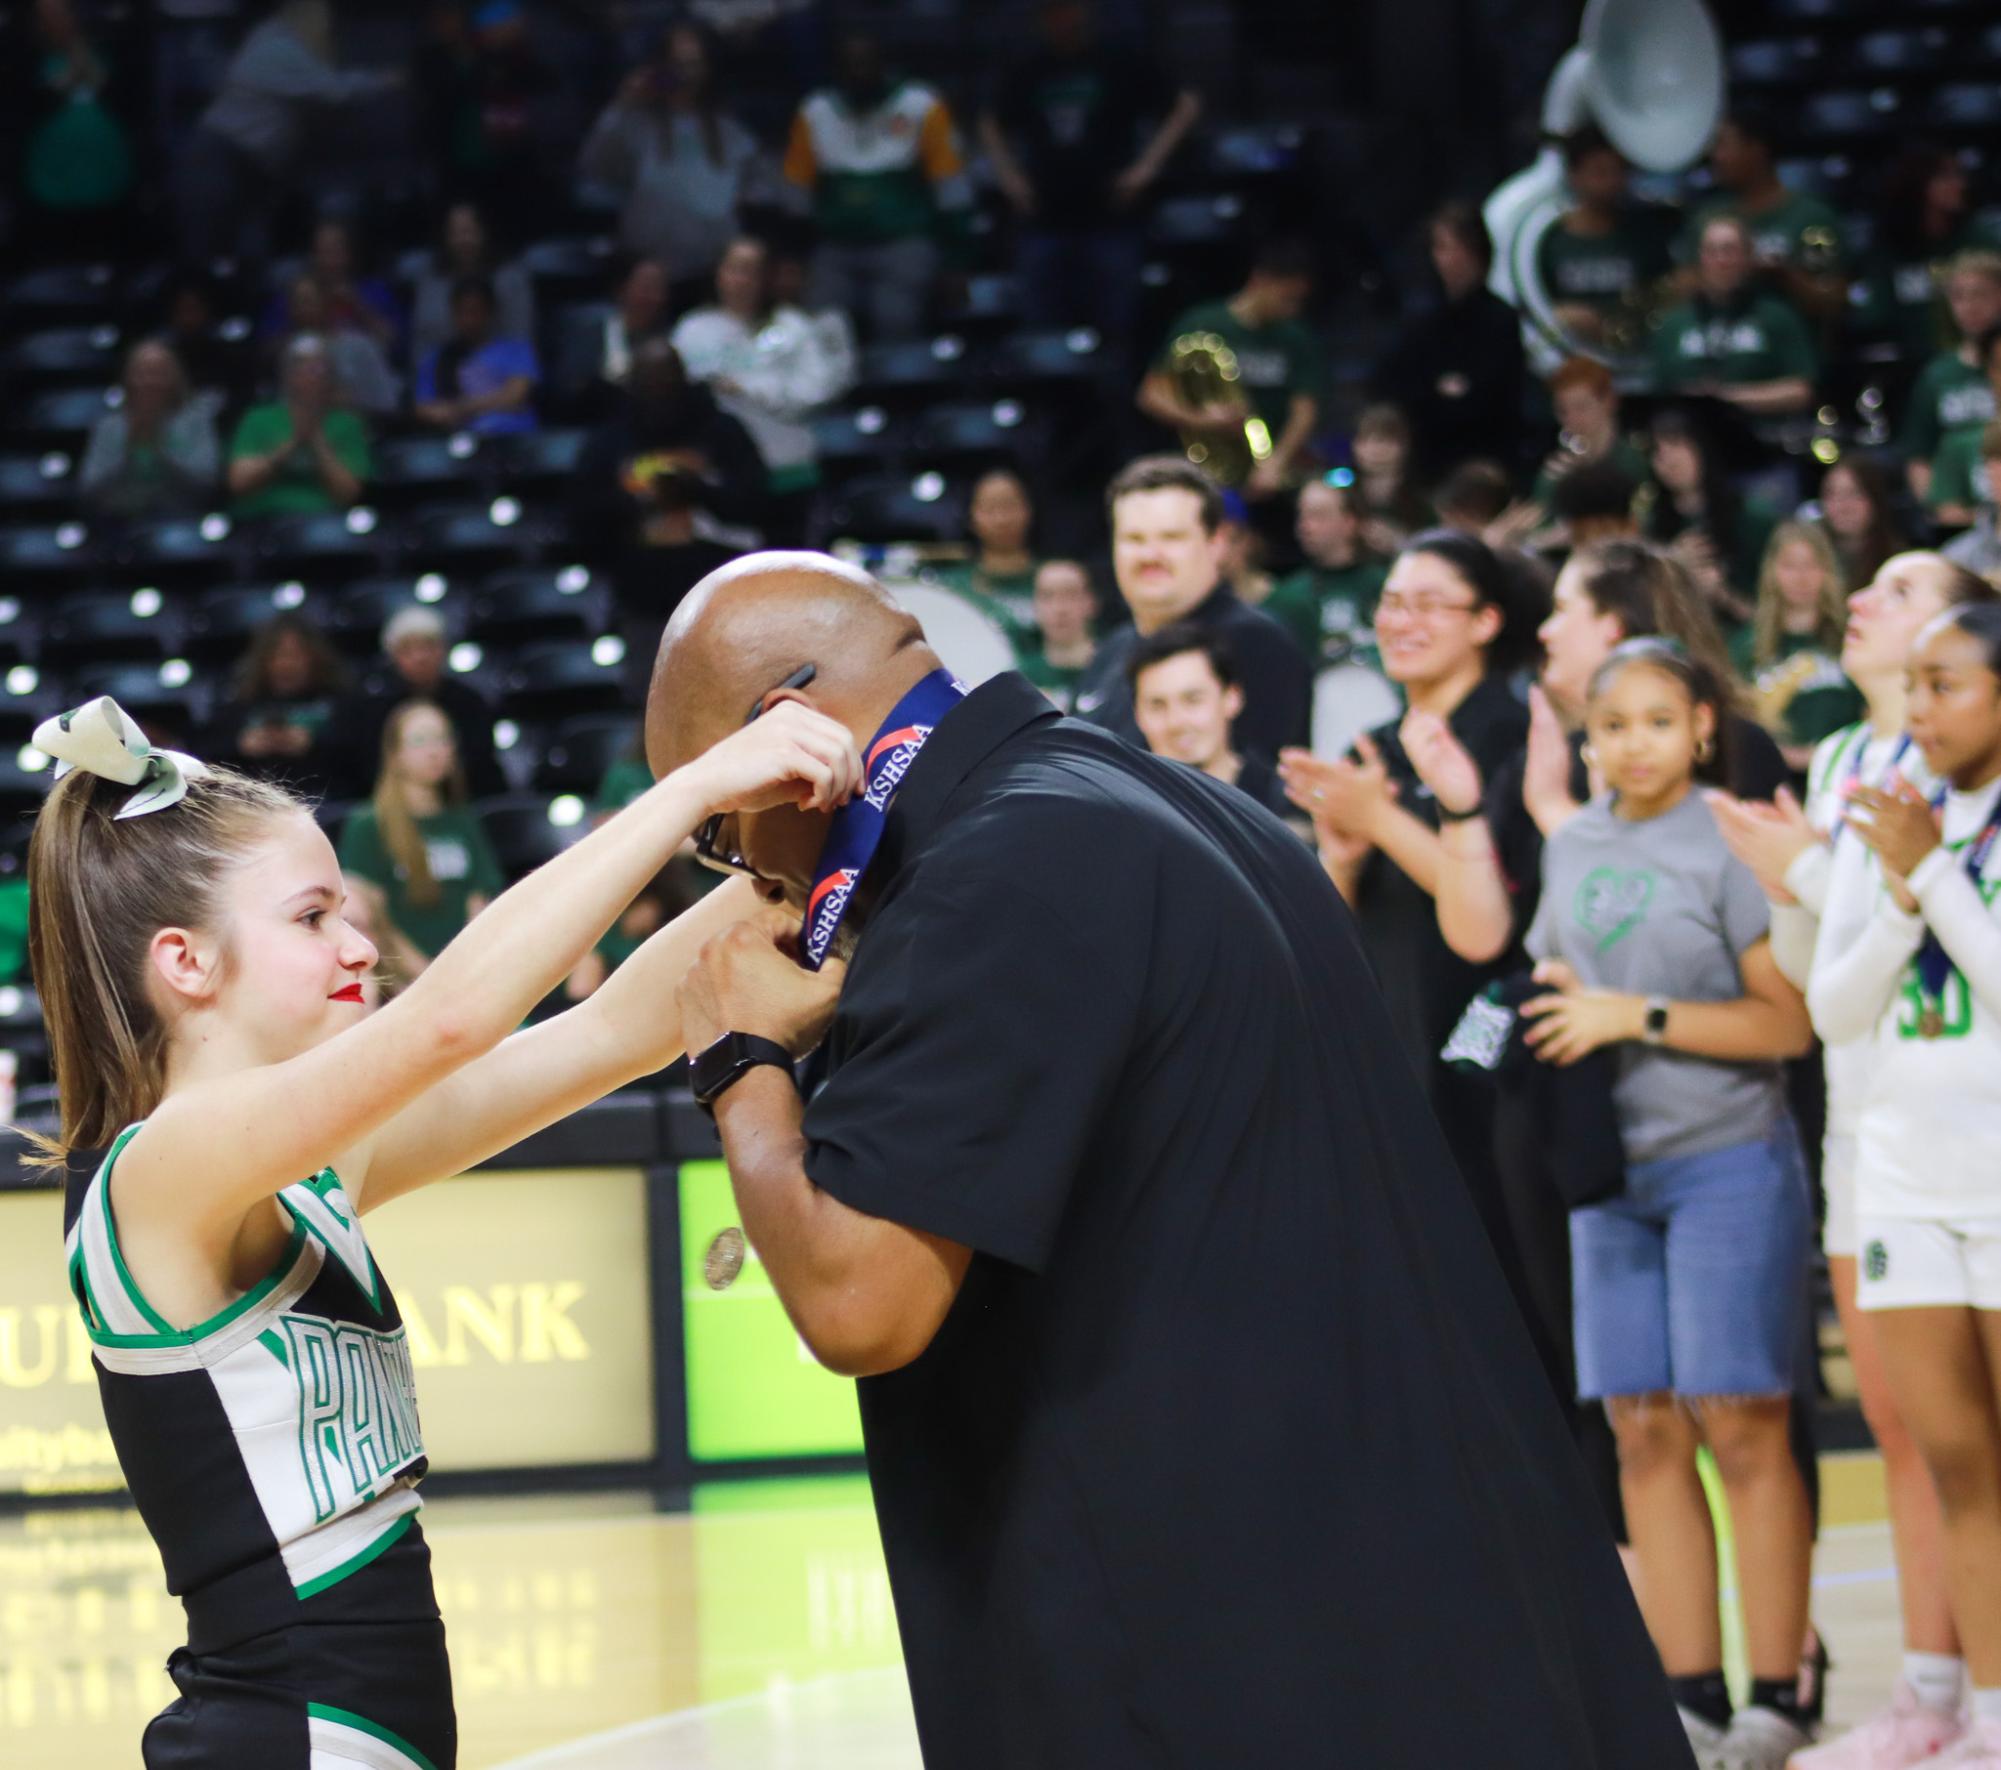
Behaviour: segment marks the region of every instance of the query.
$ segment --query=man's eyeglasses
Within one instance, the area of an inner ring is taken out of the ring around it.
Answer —
[[[697,859],[705,866],[727,875],[752,875],[755,871],[740,852],[733,848],[725,849],[720,846],[722,830],[727,813],[718,813],[706,820],[695,833],[694,842]],[[817,667],[809,663],[799,667],[752,703],[742,724],[746,727],[762,715],[771,694],[803,689],[816,679]]]

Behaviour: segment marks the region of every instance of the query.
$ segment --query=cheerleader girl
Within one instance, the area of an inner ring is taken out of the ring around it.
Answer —
[[[1816,1022],[1828,1039],[1869,1039],[1867,1086],[1857,1132],[1858,1304],[1871,1315],[1892,1391],[1938,1491],[1947,1588],[1972,1687],[1969,1711],[1944,1750],[1921,1761],[1958,1770],[2001,1770],[2001,1189],[1993,1164],[2001,1120],[2001,928],[1992,905],[2001,894],[2001,607],[1959,606],[1926,627],[1911,661],[1908,733],[1939,785],[1929,794],[1901,778],[1849,791],[1848,823],[1874,856],[1869,912],[1859,934],[1836,960],[1815,967],[1810,988]]]
[[[1779,1770],[1808,1740],[1799,1691],[1799,1647],[1806,1633],[1813,1518],[1787,1430],[1802,1338],[1811,1213],[1807,1181],[1785,1100],[1781,1063],[1811,1043],[1804,1004],[1771,957],[1768,906],[1754,876],[1729,855],[1696,785],[1716,761],[1724,689],[1674,641],[1642,638],[1618,645],[1591,680],[1586,725],[1593,763],[1610,789],[1552,834],[1544,850],[1541,901],[1526,943],[1550,992],[1524,1005],[1538,1057],[1566,1065],[1608,1045],[1619,1048],[1614,1100],[1625,1163],[1625,1192],[1571,1213],[1579,1395],[1608,1404],[1618,1444],[1622,1490],[1642,1606],[1700,1759],[1728,1770]],[[1731,1501],[1753,1681],[1749,1705],[1733,1716],[1723,1680],[1714,1532],[1696,1464],[1707,1441]]]
[[[1774,948],[1784,969],[1811,992],[1811,971],[1837,962],[1867,926],[1875,895],[1873,858],[1847,814],[1849,789],[1905,779],[1927,794],[1934,788],[1925,760],[1906,734],[1906,676],[1917,635],[1947,607],[1996,600],[1994,588],[1934,553],[1904,553],[1887,559],[1873,581],[1852,598],[1841,653],[1842,668],[1865,698],[1867,718],[1823,740],[1811,761],[1804,809],[1784,793],[1768,805],[1712,794],[1712,809],[1732,851],[1756,872],[1774,906]],[[1902,1675],[1890,1705],[1838,1740],[1798,1756],[1796,1770],[1901,1770],[1941,1750],[1958,1736],[1965,1677],[1945,1584],[1938,1504],[1930,1475],[1905,1426],[1883,1364],[1873,1316],[1857,1309],[1856,1129],[1872,1063],[1866,1038],[1825,1044],[1826,1122],[1821,1168],[1826,1207],[1821,1240],[1860,1402],[1883,1461],[1898,1578],[1904,1649]]]
[[[726,809],[843,802],[860,772],[847,732],[789,701],[649,790],[574,847],[498,897],[395,1002],[370,1014],[363,990],[377,951],[347,920],[336,854],[305,806],[281,788],[156,748],[108,697],[45,724],[34,741],[65,766],[37,820],[30,847],[31,954],[54,1055],[61,1119],[48,1159],[66,1162],[69,1282],[89,1329],[108,1424],[131,1492],[187,1613],[189,1638],[168,1666],[181,1696],[145,1730],[147,1770],[452,1770],[457,1740],[445,1641],[416,1512],[425,1454],[402,1320],[361,1228],[360,1213],[469,1166],[680,1054],[674,988],[709,937],[756,907],[742,886],[719,892],[659,934],[583,1006],[521,1033],[513,1031],[706,818]]]

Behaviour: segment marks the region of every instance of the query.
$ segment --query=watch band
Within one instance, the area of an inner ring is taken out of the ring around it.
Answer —
[[[1665,1041],[1670,1005],[1668,998],[1655,996],[1647,999],[1643,1019],[1642,1042],[1650,1046],[1659,1046]]]
[[[1441,824],[1454,824],[1467,822],[1481,817],[1484,808],[1482,804],[1477,802],[1474,806],[1466,810],[1452,810],[1434,799],[1435,808]]]
[[[697,1105],[713,1117],[715,1101],[745,1074],[758,1067],[773,1066],[792,1074],[793,1056],[783,1045],[756,1035],[733,1031],[722,1036],[697,1056],[690,1068],[690,1083]]]

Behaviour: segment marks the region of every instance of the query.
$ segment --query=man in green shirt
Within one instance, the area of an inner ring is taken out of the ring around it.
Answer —
[[[1816,325],[1832,324],[1842,315],[1847,298],[1843,241],[1838,213],[1820,198],[1791,190],[1777,176],[1771,138],[1766,125],[1741,110],[1721,124],[1711,148],[1710,169],[1723,199],[1699,210],[1685,239],[1685,257],[1697,258],[1706,223],[1721,214],[1744,222],[1755,261],[1771,291]]]
[[[1238,489],[1252,502],[1271,498],[1284,488],[1312,433],[1320,407],[1323,367],[1319,342],[1300,318],[1312,289],[1312,257],[1304,242],[1275,238],[1259,249],[1244,287],[1227,299],[1200,304],[1185,311],[1170,329],[1161,352],[1138,390],[1137,403],[1142,414],[1176,431],[1226,438],[1243,430],[1248,419],[1263,424],[1270,448]],[[1237,397],[1206,406],[1191,405],[1176,386],[1170,354],[1174,340],[1201,332],[1215,335],[1235,355],[1239,379]]]
[[[1649,217],[1668,212],[1638,210],[1628,202],[1629,165],[1596,126],[1588,126],[1571,135],[1564,144],[1565,178],[1574,203],[1541,238],[1537,250],[1541,280],[1554,306],[1555,317],[1566,336],[1593,347],[1629,342],[1639,326],[1649,289],[1672,269],[1666,230]]]
[[[1798,313],[1784,301],[1753,289],[1750,235],[1743,221],[1719,214],[1701,228],[1695,299],[1665,315],[1653,342],[1657,391],[1701,394],[1721,398],[1758,417],[1804,412],[1811,404],[1817,366],[1814,349]]]
[[[1265,611],[1285,625],[1310,660],[1352,653],[1358,646],[1371,645],[1374,611],[1389,565],[1366,548],[1361,537],[1361,519],[1351,486],[1322,479],[1311,481],[1299,492],[1295,534],[1306,563],[1276,583],[1263,604]]]
[[[1944,443],[1955,431],[1974,431],[1997,416],[1996,398],[1980,354],[1980,342],[2001,320],[2001,254],[1971,250],[1954,259],[1947,281],[1947,299],[1960,343],[1932,357],[1912,385],[1899,438],[1911,491],[1922,501],[1936,504],[1952,502],[1933,493],[1931,484]]]
[[[334,406],[335,388],[330,359],[323,341],[306,334],[290,343],[283,358],[280,399],[247,409],[239,423],[231,447],[227,481],[238,517],[327,512],[357,503],[371,468],[368,434],[358,415]]]

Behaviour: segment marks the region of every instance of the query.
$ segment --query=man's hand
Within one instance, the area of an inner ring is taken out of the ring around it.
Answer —
[[[1705,795],[1719,830],[1732,855],[1752,872],[1770,900],[1783,905],[1797,901],[1783,881],[1793,862],[1820,840],[1794,795],[1782,785],[1771,803],[1748,801],[1717,789]]]
[[[818,1046],[831,1020],[846,970],[842,962],[830,960],[817,974],[803,969],[796,957],[797,923],[788,913],[775,910],[738,923],[710,940],[676,992],[686,1050],[697,1054],[732,1030],[774,1040],[798,1058]]]

